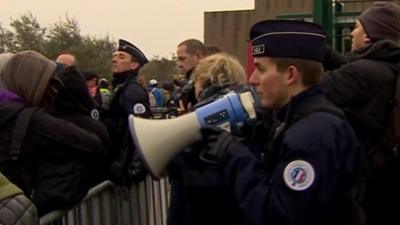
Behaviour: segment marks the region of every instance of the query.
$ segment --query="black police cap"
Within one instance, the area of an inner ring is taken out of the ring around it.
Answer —
[[[146,57],[142,51],[134,45],[127,41],[120,38],[119,43],[118,51],[122,51],[126,52],[136,59],[141,65],[143,65],[147,63],[148,61]]]
[[[324,58],[325,46],[325,40],[326,38],[324,30],[320,25],[310,22],[291,20],[266,20],[257,23],[250,28],[250,36],[253,47],[252,52],[254,57],[266,56],[268,57],[298,58],[307,59],[322,62]]]

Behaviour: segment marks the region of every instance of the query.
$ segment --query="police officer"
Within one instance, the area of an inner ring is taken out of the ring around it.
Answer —
[[[112,67],[113,77],[112,81],[113,89],[113,95],[111,98],[109,109],[105,116],[105,123],[110,133],[112,145],[112,159],[114,162],[111,169],[112,177],[116,183],[129,183],[132,177],[128,178],[126,173],[129,162],[135,157],[132,143],[128,127],[128,116],[131,114],[138,116],[147,118],[151,116],[148,94],[146,89],[137,82],[137,77],[139,69],[148,62],[146,57],[141,50],[132,44],[124,40],[119,40],[119,45],[118,50],[113,53],[112,60]]]
[[[229,133],[213,127],[202,128],[203,139],[207,144],[203,151],[203,156],[214,162],[221,177],[234,194],[235,201],[247,217],[251,224],[345,224],[350,221],[352,212],[349,191],[358,181],[359,173],[359,148],[353,130],[344,118],[343,113],[326,98],[318,83],[323,72],[322,61],[324,57],[325,39],[324,31],[319,25],[302,21],[269,20],[256,23],[250,30],[250,37],[252,41],[255,70],[248,83],[254,85],[262,106],[275,110],[274,117],[276,123],[270,135],[264,134],[265,146],[261,161],[248,148],[243,146]]]

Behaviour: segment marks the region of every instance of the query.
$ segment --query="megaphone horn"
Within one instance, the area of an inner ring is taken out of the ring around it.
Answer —
[[[154,179],[158,179],[164,174],[165,169],[169,162],[177,153],[196,141],[201,139],[200,128],[206,125],[213,125],[218,126],[226,130],[230,131],[231,127],[239,126],[250,121],[254,120],[256,116],[254,106],[254,101],[251,92],[238,93],[228,93],[221,98],[211,103],[198,108],[193,112],[181,116],[176,118],[160,120],[155,120],[139,118],[132,115],[129,116],[129,128],[136,148],[143,163],[150,174]]]

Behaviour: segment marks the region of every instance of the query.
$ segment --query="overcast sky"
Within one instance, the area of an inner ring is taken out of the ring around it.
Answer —
[[[203,41],[203,29],[204,25],[203,16],[204,11],[216,11],[250,9],[254,9],[254,0],[106,0],[66,0],[62,1],[52,0],[0,0],[0,23],[5,27],[9,28],[10,18],[17,18],[26,12],[31,12],[38,20],[41,25],[46,27],[60,20],[65,20],[66,15],[77,20],[81,28],[81,33],[102,37],[109,35],[112,39],[116,41],[121,37],[137,45],[150,58],[156,55],[170,58],[172,53],[175,53],[177,44],[182,41],[189,38],[196,38]]]

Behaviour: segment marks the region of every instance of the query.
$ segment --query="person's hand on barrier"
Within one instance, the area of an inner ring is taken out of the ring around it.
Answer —
[[[139,159],[135,159],[130,163],[128,168],[130,181],[137,183],[144,180],[147,176],[147,171],[143,164]]]
[[[228,132],[220,128],[213,126],[206,126],[201,128],[201,132],[203,140],[204,146],[200,154],[200,159],[205,162],[214,164],[218,163],[221,158],[225,156],[228,151],[229,151],[232,144],[238,143],[235,137]]]

